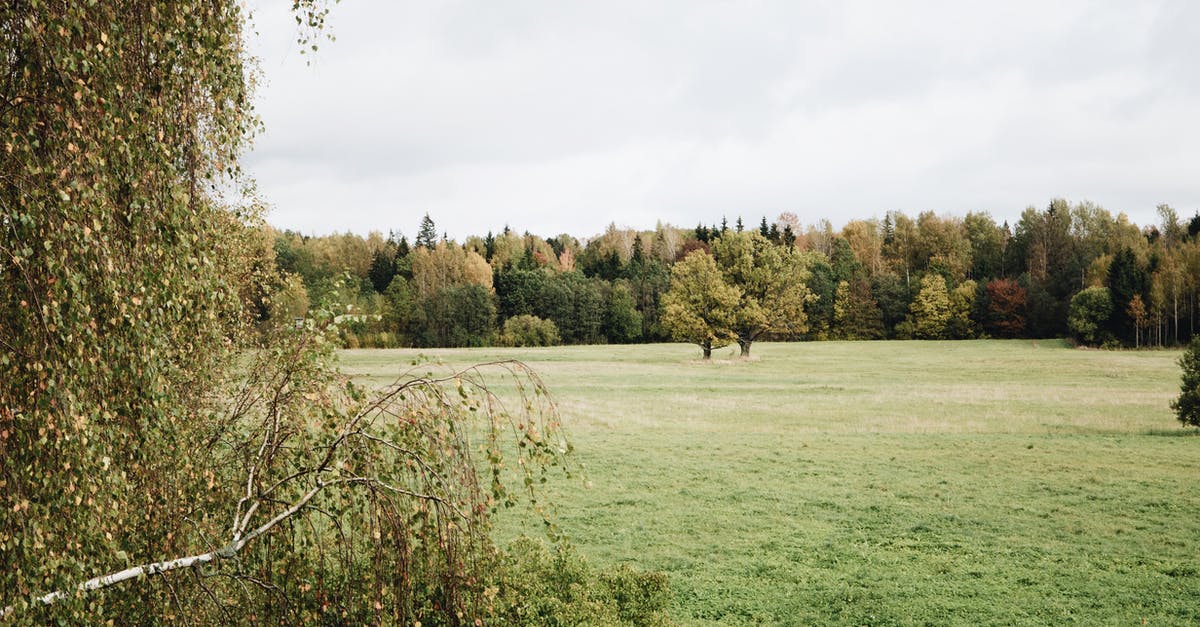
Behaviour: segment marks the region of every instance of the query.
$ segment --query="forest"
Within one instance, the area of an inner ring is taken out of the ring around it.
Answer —
[[[656,342],[687,338],[678,321],[665,316],[664,301],[685,258],[696,252],[709,256],[723,239],[744,238],[793,254],[802,274],[790,288],[804,304],[761,330],[763,338],[809,340],[1024,338],[1069,337],[1082,344],[1112,347],[1183,344],[1194,334],[1200,278],[1200,214],[1184,220],[1170,205],[1158,205],[1159,224],[1140,226],[1093,203],[1053,199],[1043,208],[1027,207],[1016,224],[998,223],[986,212],[969,212],[961,216],[921,212],[915,218],[895,210],[879,218],[849,220],[839,231],[828,221],[802,226],[794,213],[785,213],[752,227],[742,221],[684,229],[661,223],[648,232],[610,225],[602,234],[582,239],[567,234],[545,237],[508,228],[455,242],[440,234],[427,213],[411,242],[402,232],[313,236],[267,228],[275,259],[285,278],[277,298],[261,314],[303,318],[311,307],[321,306],[341,314],[344,347],[445,347]],[[721,281],[745,291],[745,277],[736,276],[731,263],[723,266]]]

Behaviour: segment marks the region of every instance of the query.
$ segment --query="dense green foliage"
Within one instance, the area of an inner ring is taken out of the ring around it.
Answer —
[[[1179,364],[1182,370],[1182,378],[1179,396],[1171,402],[1171,407],[1175,412],[1180,422],[1185,426],[1193,426],[1200,427],[1200,336],[1193,339],[1179,360]]]
[[[714,363],[697,363],[691,345],[557,347],[553,349],[422,350],[452,365],[512,355],[532,364],[554,390],[594,487],[557,486],[550,489],[576,550],[598,568],[628,565],[669,574],[672,618],[684,624],[1176,624],[1200,622],[1196,600],[1200,595],[1200,494],[1194,488],[1200,445],[1195,429],[1180,429],[1167,402],[1178,394],[1178,351],[1080,351],[1061,341],[976,341],[756,343],[757,360],[742,361],[735,346],[717,351]],[[367,384],[386,381],[392,365],[412,351],[351,351],[343,357],[348,371]],[[497,521],[497,532],[513,535],[538,528],[539,520],[504,513]]]
[[[1194,334],[1200,301],[1200,239],[1184,227],[1171,207],[1159,206],[1160,224],[1143,228],[1088,202],[1073,205],[1056,198],[1043,210],[1029,207],[1015,225],[998,224],[986,213],[972,212],[960,217],[888,212],[882,220],[851,220],[838,232],[828,222],[802,227],[791,213],[751,230],[717,226],[682,229],[659,223],[651,232],[611,227],[583,243],[568,235],[545,238],[510,231],[467,238],[462,244],[432,239],[429,247],[451,261],[432,268],[419,260],[423,246],[411,249],[402,235],[304,237],[291,232],[271,233],[282,269],[302,277],[312,303],[329,298],[357,313],[383,314],[380,286],[394,274],[424,284],[433,276],[443,283],[473,283],[490,288],[497,312],[496,329],[510,317],[528,314],[555,321],[566,344],[662,341],[675,336],[663,323],[663,297],[670,288],[671,269],[697,249],[713,255],[728,283],[742,290],[736,330],[745,352],[756,338],[821,340],[832,339],[1022,337],[1071,337],[1090,343],[1169,345],[1187,341]],[[359,346],[428,345],[430,337],[419,318],[392,316],[354,330]],[[1088,338],[1071,328],[1070,302],[1079,292],[1096,287],[1109,288],[1113,306]],[[349,272],[353,289],[335,289],[342,272]],[[932,276],[941,277],[947,302],[943,302]],[[436,234],[427,215],[421,229]],[[417,302],[432,292],[417,289]]]
[[[556,326],[552,320],[544,320],[528,314],[521,314],[510,318],[505,321],[501,341],[503,345],[516,347],[539,346],[552,346],[557,345],[562,341]]]
[[[1113,310],[1113,301],[1109,289],[1104,287],[1090,287],[1075,294],[1071,299],[1068,326],[1073,334],[1082,342],[1090,344],[1100,344],[1112,338],[1106,327],[1106,322],[1111,319]]]
[[[737,288],[740,293],[740,301],[735,309],[732,326],[743,357],[749,356],[751,343],[768,333],[784,338],[796,338],[808,330],[805,304],[813,299],[807,285],[810,274],[805,259],[794,247],[780,244],[759,233],[734,233],[722,235],[714,241],[710,249],[726,283]]]

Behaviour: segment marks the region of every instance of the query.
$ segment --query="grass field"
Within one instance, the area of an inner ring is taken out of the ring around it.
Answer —
[[[731,348],[718,351],[714,363],[701,363],[696,347],[684,345],[562,347],[549,349],[425,350],[422,354],[454,366],[507,357],[526,361],[542,375],[554,394],[592,486],[564,480],[550,485],[560,524],[581,553],[597,565],[625,563],[670,574],[674,617],[683,624],[727,623],[806,624],[1185,624],[1200,621],[1200,436],[1178,427],[1167,405],[1179,389],[1176,351],[1085,351],[1051,341],[757,343],[750,361],[733,360]],[[359,350],[343,352],[343,370],[373,385],[392,381],[418,351]],[[538,530],[527,515],[506,513],[499,523],[500,539]]]

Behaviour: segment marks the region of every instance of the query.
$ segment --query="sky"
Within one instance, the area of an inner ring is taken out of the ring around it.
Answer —
[[[1094,202],[1142,225],[1156,223],[1155,205],[1169,203],[1186,219],[1200,209],[1200,5],[1192,0],[1091,1],[801,2],[675,0],[580,2],[521,0],[499,2],[346,0],[333,6],[328,22],[335,38],[311,57],[299,54],[289,0],[254,0],[252,45],[265,77],[255,103],[266,129],[243,162],[270,206],[269,223],[306,233],[397,231],[412,237],[426,212],[453,239],[510,228],[544,235],[597,235],[609,225],[649,230],[659,221],[687,228],[742,216],[749,225],[792,211],[803,224],[880,217],[890,210],[958,215],[980,210],[1013,222],[1027,205],[1045,207],[1052,198]]]

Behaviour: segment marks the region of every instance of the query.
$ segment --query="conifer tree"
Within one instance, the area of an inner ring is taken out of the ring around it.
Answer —
[[[435,225],[427,212],[422,218],[415,244],[418,247],[422,247],[428,249],[432,249],[437,243],[438,238]]]
[[[1185,426],[1200,427],[1200,335],[1196,335],[1192,340],[1178,362],[1182,370],[1181,391],[1179,396],[1171,402],[1171,407],[1176,413],[1178,420]]]

